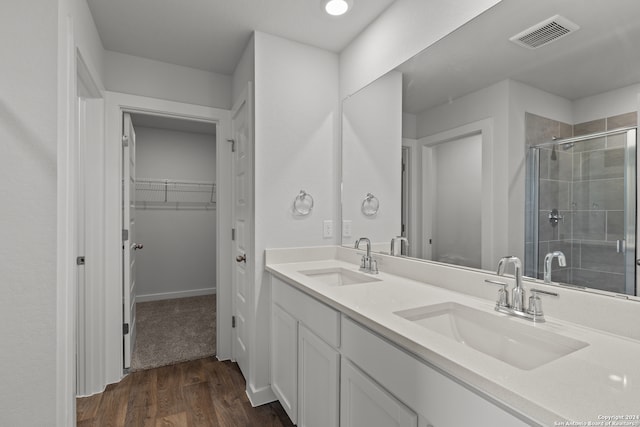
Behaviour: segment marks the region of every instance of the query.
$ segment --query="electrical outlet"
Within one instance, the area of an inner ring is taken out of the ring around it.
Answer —
[[[329,238],[333,237],[333,221],[331,220],[324,220],[323,223],[323,237],[325,238]]]
[[[342,223],[342,236],[345,237],[351,237],[352,235],[352,221],[350,220],[343,220]]]

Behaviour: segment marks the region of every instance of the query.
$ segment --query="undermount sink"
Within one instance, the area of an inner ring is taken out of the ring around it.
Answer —
[[[499,316],[456,303],[449,302],[399,311],[393,313],[421,326],[502,361],[519,369],[530,370],[572,353],[589,345],[587,343],[560,335]]]
[[[339,286],[363,283],[374,282],[380,281],[380,279],[375,278],[370,275],[365,274],[349,270],[344,268],[337,267],[335,268],[329,268],[310,270],[298,271],[302,274],[320,281],[329,286]]]

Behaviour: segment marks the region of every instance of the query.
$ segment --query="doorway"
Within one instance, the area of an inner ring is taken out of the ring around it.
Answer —
[[[215,256],[216,274],[216,357],[222,361],[231,358],[231,254],[229,250],[231,246],[231,168],[231,147],[225,141],[229,136],[230,111],[226,110],[113,92],[105,92],[105,135],[103,153],[101,160],[104,177],[104,210],[103,221],[104,239],[103,276],[104,284],[103,296],[100,302],[103,320],[100,340],[106,344],[100,370],[102,387],[107,384],[120,381],[126,372],[124,364],[125,340],[130,339],[123,313],[123,232],[126,228],[123,223],[122,211],[123,199],[122,166],[123,144],[123,113],[129,113],[178,119],[194,122],[215,124],[216,130],[215,136],[216,158],[215,162],[216,202],[216,251]]]
[[[124,303],[125,323],[131,322],[124,337],[124,368],[136,371],[211,356],[216,353],[216,224],[217,220],[216,175],[216,124],[140,113],[124,113],[125,133],[129,122],[128,146],[123,147],[123,183],[131,182],[131,191],[123,186],[123,223],[128,225],[128,244],[123,244],[124,297],[130,304]]]

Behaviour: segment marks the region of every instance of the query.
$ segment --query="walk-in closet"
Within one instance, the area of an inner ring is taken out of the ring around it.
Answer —
[[[136,301],[136,336],[130,369],[135,371],[213,355],[216,344],[216,182],[216,159],[215,124],[138,114],[131,114],[136,138],[135,159],[135,239],[138,244],[135,261]]]

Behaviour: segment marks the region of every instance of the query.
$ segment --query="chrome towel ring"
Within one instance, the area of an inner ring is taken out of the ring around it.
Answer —
[[[309,214],[313,208],[314,204],[314,200],[312,196],[304,190],[300,190],[299,194],[296,197],[293,204],[294,210],[297,214],[304,216]]]
[[[361,208],[362,213],[366,216],[373,216],[377,214],[379,207],[379,202],[378,198],[371,193],[367,193],[362,203]]]

